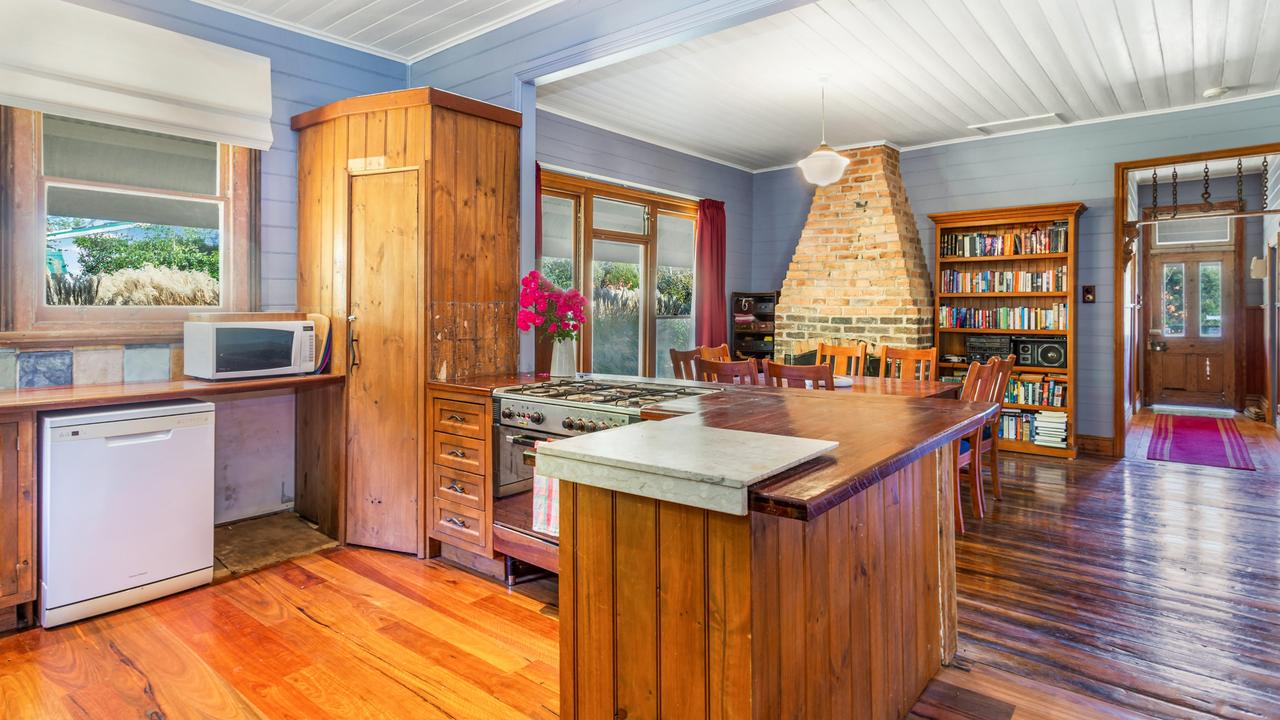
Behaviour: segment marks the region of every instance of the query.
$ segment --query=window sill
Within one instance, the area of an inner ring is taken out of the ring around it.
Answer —
[[[0,348],[12,348],[22,350],[55,349],[89,346],[137,344],[169,344],[183,341],[181,325],[175,328],[106,328],[101,330],[69,329],[0,332]]]

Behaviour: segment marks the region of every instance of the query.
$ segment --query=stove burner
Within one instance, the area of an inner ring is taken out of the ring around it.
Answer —
[[[686,387],[653,383],[612,383],[604,381],[576,380],[559,380],[511,388],[502,390],[505,395],[559,400],[587,405],[604,405],[632,409],[642,408],[648,405],[678,398],[696,396],[716,392],[714,388]]]

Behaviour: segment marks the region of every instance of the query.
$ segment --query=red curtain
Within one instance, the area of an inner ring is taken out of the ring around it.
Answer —
[[[703,198],[698,205],[696,248],[696,285],[695,332],[697,345],[714,347],[726,342],[728,321],[725,290],[726,226],[724,202]]]

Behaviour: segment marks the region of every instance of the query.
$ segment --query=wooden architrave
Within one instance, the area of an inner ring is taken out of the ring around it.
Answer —
[[[1280,142],[1118,162],[1114,164],[1113,179],[1113,347],[1113,372],[1115,380],[1113,391],[1113,418],[1112,457],[1124,457],[1127,426],[1125,415],[1126,389],[1120,380],[1123,376],[1126,339],[1120,330],[1124,320],[1124,273],[1133,256],[1132,247],[1126,252],[1126,214],[1128,191],[1126,176],[1130,171],[1220,159],[1264,155],[1280,154]],[[1141,336],[1136,333],[1129,341],[1135,341]]]

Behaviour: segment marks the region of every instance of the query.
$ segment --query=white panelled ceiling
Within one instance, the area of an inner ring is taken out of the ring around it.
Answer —
[[[405,62],[411,62],[512,22],[562,0],[195,0],[201,3]]]
[[[819,140],[819,78],[827,73],[828,141],[837,146],[884,140],[909,146],[983,135],[971,126],[1050,114],[1067,123],[1216,102],[1280,90],[1280,0],[820,0],[814,3],[539,87],[538,107],[639,138],[753,170],[786,165],[808,154]],[[1204,98],[1203,92],[1223,85],[1231,89],[1223,98]]]

